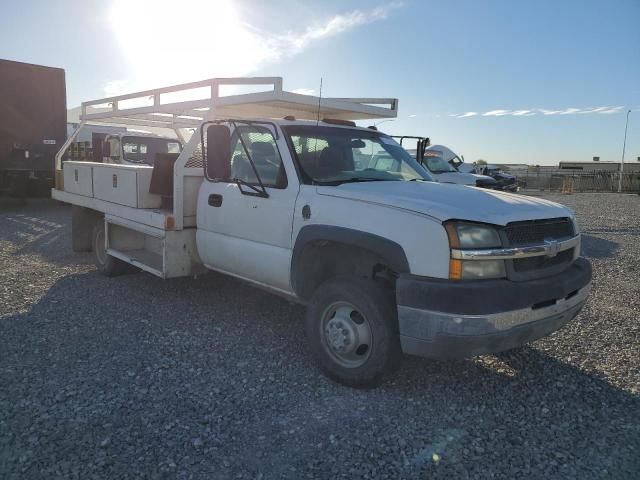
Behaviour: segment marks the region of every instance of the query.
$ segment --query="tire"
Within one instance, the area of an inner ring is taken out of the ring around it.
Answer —
[[[127,270],[128,264],[119,259],[107,254],[105,250],[105,234],[104,219],[100,219],[95,225],[92,231],[91,243],[94,262],[99,272],[106,276],[115,276],[124,274]]]
[[[353,278],[339,278],[326,281],[314,293],[308,306],[305,323],[305,328],[312,352],[322,370],[328,377],[341,384],[356,388],[368,388],[378,385],[383,379],[400,365],[402,357],[399,339],[396,309],[393,294],[372,280]]]

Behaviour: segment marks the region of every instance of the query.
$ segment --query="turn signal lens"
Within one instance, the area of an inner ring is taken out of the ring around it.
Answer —
[[[449,279],[454,280],[458,280],[462,279],[462,261],[455,259],[450,259],[449,268]]]
[[[472,280],[489,279],[504,278],[506,275],[504,261],[500,260],[484,261],[466,261],[455,259],[450,259],[449,268],[449,280]]]

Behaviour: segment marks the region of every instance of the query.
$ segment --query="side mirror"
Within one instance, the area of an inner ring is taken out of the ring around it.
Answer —
[[[418,163],[423,164],[424,160],[424,157],[426,149],[429,145],[429,138],[425,138],[423,139],[418,140],[416,151],[416,159]]]
[[[208,180],[219,179],[229,179],[231,172],[231,135],[229,127],[225,125],[212,124],[207,127],[205,164],[205,173]]]

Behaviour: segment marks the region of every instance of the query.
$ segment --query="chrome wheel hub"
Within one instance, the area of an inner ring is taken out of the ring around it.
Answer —
[[[328,323],[325,330],[326,335],[331,347],[336,351],[345,353],[353,350],[357,334],[356,330],[351,327],[351,326],[340,320],[331,319]]]
[[[372,332],[368,321],[354,306],[345,302],[341,302],[330,305],[324,312],[322,322],[325,349],[334,360],[343,367],[355,368],[364,364],[369,357],[372,340]]]

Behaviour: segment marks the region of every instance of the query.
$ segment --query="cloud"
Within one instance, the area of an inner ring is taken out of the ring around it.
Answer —
[[[603,107],[594,107],[582,108],[570,107],[563,110],[538,109],[538,111],[544,115],[562,115],[585,114],[606,114],[619,113],[625,107],[621,106],[607,106]]]
[[[305,23],[291,17],[291,25],[297,26],[290,30],[266,31],[248,23],[240,5],[232,0],[181,0],[179,8],[173,0],[155,0],[151,9],[147,0],[114,0],[110,11],[109,22],[121,51],[128,62],[130,74],[125,80],[113,80],[104,85],[105,93],[122,93],[126,85],[126,92],[215,77],[251,75],[265,66],[294,57],[317,43],[369,24],[387,19],[392,12],[404,6],[399,0],[365,9],[355,9],[323,18],[322,14],[316,14]],[[188,35],[183,38],[176,34],[176,26],[188,25]]]
[[[513,116],[531,116],[536,114],[536,112],[532,110],[516,110],[509,113]]]
[[[306,49],[309,45],[315,41],[331,37],[347,31],[359,26],[365,25],[380,20],[385,20],[392,11],[403,6],[403,2],[390,2],[389,4],[376,7],[370,10],[354,10],[347,13],[334,16],[322,24],[307,27],[302,33],[292,33],[281,36],[277,36],[272,39],[273,45],[279,47],[278,50],[290,53],[287,55],[295,55]]]
[[[560,115],[567,115],[580,113],[584,113],[582,109],[576,108],[570,107],[572,108],[568,108],[565,110],[560,112]]]
[[[608,114],[619,113],[623,111],[625,107],[623,106],[618,106],[614,107],[610,107],[601,109],[596,109],[599,111],[595,112],[596,111],[587,113],[591,113]]]
[[[511,113],[509,110],[490,110],[492,111],[488,111],[482,114],[482,116],[502,116],[507,115]]]
[[[418,116],[415,114],[411,114],[407,116],[409,117],[407,118],[414,118]]]
[[[456,118],[466,118],[476,116],[482,116],[486,117],[497,116],[509,116],[526,117],[541,114],[546,116],[553,115],[597,114],[613,114],[622,112],[625,106],[604,106],[602,107],[591,107],[583,108],[571,107],[557,110],[539,108],[535,109],[530,109],[508,110],[500,109],[490,110],[483,113],[473,112],[472,111],[459,114],[450,114],[449,116]]]

